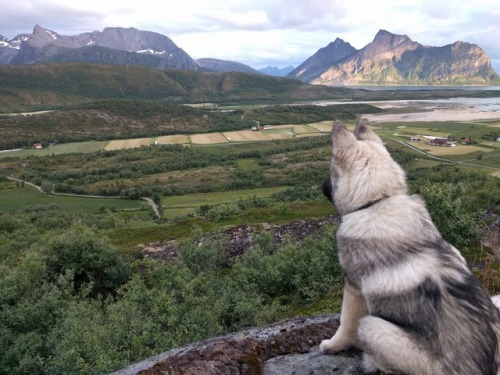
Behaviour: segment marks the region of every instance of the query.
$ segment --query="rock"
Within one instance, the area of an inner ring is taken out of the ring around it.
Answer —
[[[215,233],[206,233],[200,240],[200,244],[211,238],[223,238],[225,242],[225,248],[226,256],[230,258],[241,256],[253,245],[260,234],[265,231],[271,234],[274,244],[279,245],[287,238],[291,239],[294,243],[298,244],[307,236],[316,232],[325,225],[335,223],[338,219],[335,215],[330,216],[305,220],[296,220],[282,225],[272,224],[265,224],[263,229],[258,228],[257,226],[248,224],[231,227]],[[177,251],[179,245],[176,240],[167,240],[138,245],[140,251],[147,257],[164,260],[168,261],[179,256]]]
[[[263,373],[265,375],[283,375],[285,374],[294,375],[355,375],[363,373],[360,367],[360,353],[353,351],[344,352],[338,355],[325,355],[321,353],[317,346],[313,350],[305,354],[294,354],[272,358],[265,362]]]
[[[281,375],[285,374],[306,375],[350,375],[359,374],[360,353],[355,351],[348,351],[332,356],[323,355],[319,351],[318,346],[322,339],[330,338],[336,331],[339,325],[339,315],[335,314],[291,319],[261,328],[256,328],[191,344],[181,348],[171,350],[116,372],[112,375],[158,375],[162,374],[175,375]]]

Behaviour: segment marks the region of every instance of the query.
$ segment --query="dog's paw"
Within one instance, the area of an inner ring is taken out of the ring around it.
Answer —
[[[339,352],[345,350],[349,349],[350,345],[346,342],[343,340],[339,340],[334,336],[332,339],[324,340],[321,342],[319,347],[321,352],[325,354],[334,354]]]

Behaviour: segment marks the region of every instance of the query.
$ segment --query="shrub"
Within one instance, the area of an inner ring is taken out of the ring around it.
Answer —
[[[214,221],[231,218],[235,216],[239,213],[240,209],[237,204],[231,203],[223,203],[210,208],[206,213],[207,217]]]

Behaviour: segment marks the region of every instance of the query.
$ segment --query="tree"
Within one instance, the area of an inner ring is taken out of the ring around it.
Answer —
[[[41,188],[43,192],[47,194],[51,194],[53,191],[53,184],[48,181],[45,180],[41,182]]]
[[[48,268],[53,277],[63,274],[67,271],[71,270],[74,274],[75,287],[78,289],[85,284],[92,283],[94,292],[113,292],[128,279],[130,271],[129,266],[129,261],[119,253],[117,249],[110,245],[106,239],[99,237],[91,230],[85,227],[75,226],[63,234],[53,239],[49,242],[44,250],[45,257]]]

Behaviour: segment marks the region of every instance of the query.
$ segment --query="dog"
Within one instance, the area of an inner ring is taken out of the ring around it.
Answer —
[[[334,122],[331,135],[333,147],[329,178],[323,183],[323,192],[335,206],[341,219],[337,232],[337,246],[338,256],[345,278],[345,282],[339,329],[332,338],[321,342],[320,349],[324,354],[332,354],[351,348],[363,351],[362,367],[365,374],[378,373],[417,375],[500,375],[500,311],[471,272],[459,251],[443,239],[433,223],[423,200],[418,195],[409,195],[404,171],[392,158],[379,137],[359,119],[353,134],[338,120]]]

